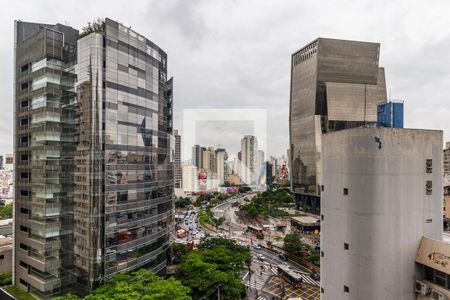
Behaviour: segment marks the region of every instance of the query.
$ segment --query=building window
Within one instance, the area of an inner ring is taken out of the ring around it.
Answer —
[[[20,213],[24,214],[28,214],[28,209],[24,208],[20,208]]]
[[[321,253],[321,257],[324,257],[324,252],[323,251],[319,252]]]
[[[21,190],[20,193],[21,196],[28,196],[28,191],[26,190]]]
[[[20,248],[23,250],[28,250],[28,246],[22,243],[20,243]]]
[[[426,219],[426,223],[432,223],[432,219]]]
[[[432,159],[426,159],[426,173],[432,173]]]
[[[324,185],[321,185],[321,191],[324,191]]]
[[[345,293],[349,293],[349,287],[344,285],[344,291]]]
[[[28,283],[24,280],[21,278],[20,279],[20,284],[25,285],[23,286],[28,287]]]
[[[28,234],[28,227],[24,226],[20,226],[20,230],[23,232],[27,232]]]
[[[344,188],[343,191],[343,195],[348,195],[348,188]]]
[[[4,254],[0,254],[0,260],[3,260],[4,258]]]
[[[432,195],[432,181],[426,181],[426,195]]]
[[[22,261],[20,261],[20,266],[26,269],[28,268],[28,264]]]
[[[321,293],[324,293],[324,290],[321,286],[320,291],[321,289]]]
[[[324,215],[322,213],[321,217],[321,221],[324,221]]]
[[[348,243],[344,243],[344,250],[349,250],[349,244]]]

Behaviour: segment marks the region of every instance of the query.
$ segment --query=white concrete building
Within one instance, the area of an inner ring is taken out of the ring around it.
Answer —
[[[192,165],[183,165],[182,168],[182,187],[184,192],[194,192],[198,191],[198,171],[196,166]]]
[[[256,173],[257,175],[257,158],[256,156],[258,148],[258,145],[256,137],[249,135],[247,135],[242,138],[241,143],[241,178],[245,183],[250,185],[256,183],[257,178]]]
[[[321,228],[321,300],[359,299],[372,300],[385,299],[408,300],[415,299],[414,285],[415,279],[423,277],[422,271],[416,267],[415,260],[418,247],[423,236],[440,240],[442,235],[442,131],[406,129],[378,128],[357,128],[325,134],[322,139],[322,143]]]

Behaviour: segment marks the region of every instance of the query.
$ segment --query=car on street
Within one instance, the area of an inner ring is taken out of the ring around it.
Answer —
[[[283,253],[279,253],[278,256],[281,260],[286,261],[287,259],[287,258]]]
[[[316,273],[311,273],[310,276],[311,278],[317,281],[320,281],[320,275]]]
[[[259,250],[261,250],[261,246],[259,245],[254,245],[254,247],[253,245],[254,249]]]
[[[257,254],[257,258],[262,261],[266,258],[261,254]]]

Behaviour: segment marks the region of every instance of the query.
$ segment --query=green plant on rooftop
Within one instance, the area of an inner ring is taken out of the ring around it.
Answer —
[[[82,29],[81,33],[79,34],[79,38],[85,37],[91,33],[98,32],[104,32],[105,30],[105,20],[99,17],[95,20],[91,22],[87,22],[89,23],[84,27]]]

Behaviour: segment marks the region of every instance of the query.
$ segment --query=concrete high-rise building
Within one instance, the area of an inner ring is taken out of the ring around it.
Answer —
[[[167,55],[150,40],[113,20],[107,19],[96,23],[79,35],[78,31],[67,26],[16,22],[15,55],[15,154],[19,159],[16,163],[16,195],[20,195],[15,205],[15,284],[45,299],[67,292],[86,293],[120,272],[128,272],[143,267],[157,273],[164,270],[172,224],[173,182],[173,163],[171,159],[172,107],[172,80],[167,80]]]
[[[214,172],[216,172],[216,162],[215,151],[213,147],[207,147],[202,153],[202,169]]]
[[[321,136],[325,133],[359,126],[369,123],[375,123],[377,119],[377,110],[376,103],[386,101],[386,92],[384,70],[378,66],[380,45],[375,43],[318,38],[292,55],[291,68],[290,113],[289,119],[290,135],[289,169],[291,180],[291,186],[298,204],[318,214],[320,207],[320,191],[319,187],[321,182],[320,161]]]
[[[225,149],[221,148],[218,148],[215,153],[216,159],[216,167],[217,179],[219,182],[219,184],[224,184],[225,180],[226,182],[228,178],[228,166],[227,162],[228,158],[228,155]]]
[[[198,145],[194,145],[192,148],[192,164],[196,166],[198,170],[202,169],[203,167],[203,152],[207,149]]]
[[[4,163],[3,155],[1,155],[0,158],[0,170],[4,169],[3,168],[3,161]]]
[[[257,161],[257,154],[258,146],[256,137],[249,135],[247,135],[242,138],[241,143],[241,178],[243,182],[250,185],[255,184],[257,179],[256,175],[258,170],[256,165]]]
[[[178,130],[174,130],[173,133],[175,141],[174,156],[174,188],[181,188],[182,184],[182,180],[181,159],[181,137],[178,133]]]
[[[443,168],[444,184],[443,182],[444,187],[449,186],[450,186],[450,142],[446,142],[446,146],[444,150],[443,151]]]
[[[74,222],[73,215],[74,173],[75,129],[74,120],[76,96],[74,92],[76,54],[78,30],[60,24],[52,25],[15,21],[14,54],[14,151],[16,159],[14,163],[15,182],[14,221],[14,284],[42,298],[51,298],[58,294],[73,291],[76,275],[73,263],[73,240]]]
[[[442,131],[387,128],[356,128],[322,135],[321,228],[321,300],[358,299],[372,300],[385,299],[407,300],[415,298],[413,280],[424,276],[414,263],[418,247],[423,236],[438,240],[442,239]]]
[[[183,165],[182,168],[183,191],[186,192],[197,192],[199,188],[198,183],[198,170],[196,166],[192,165]]]

